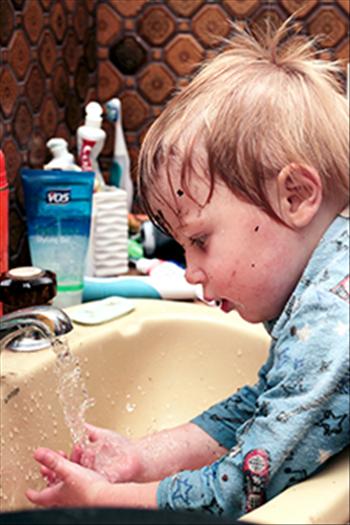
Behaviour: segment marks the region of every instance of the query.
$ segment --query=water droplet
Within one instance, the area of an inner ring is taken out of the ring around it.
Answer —
[[[136,404],[134,403],[127,403],[126,406],[126,411],[130,413],[134,411],[136,407]]]

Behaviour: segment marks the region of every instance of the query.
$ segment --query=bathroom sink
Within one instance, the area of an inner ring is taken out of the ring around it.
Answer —
[[[81,371],[89,396],[95,400],[95,405],[87,410],[86,419],[92,424],[113,429],[127,436],[134,437],[185,422],[212,404],[229,395],[245,383],[255,383],[257,371],[266,358],[269,340],[263,326],[247,324],[234,313],[226,314],[206,306],[189,303],[144,299],[134,300],[136,310],[108,323],[92,326],[74,325],[74,330],[66,336],[72,353],[79,358]],[[27,487],[38,488],[42,486],[42,480],[32,456],[34,449],[41,446],[70,451],[71,438],[65,423],[57,394],[56,357],[52,349],[28,353],[17,353],[5,350],[0,353],[1,363],[0,399],[1,403],[1,458],[0,511],[4,512],[33,508],[23,495]],[[290,488],[260,508],[245,516],[243,520],[269,524],[346,523],[348,516],[349,464],[344,453],[333,460],[320,472],[308,480]],[[68,314],[76,307],[66,309]]]

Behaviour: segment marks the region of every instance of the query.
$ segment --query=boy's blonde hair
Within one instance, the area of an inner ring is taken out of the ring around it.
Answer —
[[[157,209],[163,201],[157,190],[157,180],[160,176],[159,167],[165,168],[170,188],[174,195],[177,190],[171,180],[171,159],[175,159],[181,174],[181,191],[189,193],[189,181],[198,152],[203,145],[206,152],[205,172],[210,182],[207,203],[213,190],[215,178],[219,178],[235,193],[274,216],[267,195],[266,182],[277,175],[283,167],[291,163],[305,164],[316,169],[322,179],[324,195],[344,200],[349,188],[349,107],[339,79],[340,63],[315,59],[314,40],[306,40],[295,33],[288,37],[289,25],[288,19],[276,32],[269,30],[254,36],[251,32],[235,27],[236,33],[225,50],[204,65],[188,86],[175,96],[149,130],[141,148],[139,164],[139,191],[147,213],[166,230],[166,225]]]

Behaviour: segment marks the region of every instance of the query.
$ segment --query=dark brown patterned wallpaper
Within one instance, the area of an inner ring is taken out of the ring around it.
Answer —
[[[47,156],[44,143],[53,135],[67,137],[73,152],[75,147],[75,132],[83,117],[83,107],[92,97],[102,103],[117,95],[122,100],[123,122],[133,167],[135,167],[140,144],[150,124],[159,114],[175,90],[185,84],[201,60],[215,53],[221,37],[229,36],[230,29],[229,20],[260,24],[267,16],[277,23],[281,22],[298,9],[298,20],[304,34],[324,34],[324,55],[349,60],[348,20],[350,9],[350,0],[92,0],[0,0],[0,145],[5,152],[11,186],[11,266],[29,262],[25,236],[25,228],[19,170],[20,165],[42,166]],[[107,140],[101,156],[101,165],[107,181],[112,154],[114,133],[112,125],[106,122]]]
[[[71,148],[75,147],[75,131],[81,122],[83,108],[87,100],[96,97],[97,75],[96,48],[96,0],[0,0],[0,148],[4,151],[10,187],[10,267],[30,263],[26,234],[25,216],[23,206],[23,198],[19,170],[21,166],[42,167],[49,157],[46,147],[47,140],[53,136],[62,136],[68,140]]]

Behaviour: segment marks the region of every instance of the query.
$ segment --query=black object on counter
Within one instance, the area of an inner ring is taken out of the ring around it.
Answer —
[[[10,309],[15,309],[48,304],[55,297],[57,288],[56,275],[54,272],[35,267],[19,267],[0,274],[0,301]]]
[[[105,525],[239,525],[238,522],[224,518],[212,516],[208,514],[189,512],[179,512],[160,510],[127,509],[111,508],[76,508],[66,509],[28,510],[16,512],[9,512],[0,514],[0,523],[7,525],[64,525],[68,524]]]

